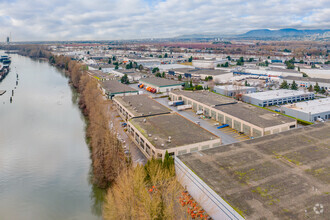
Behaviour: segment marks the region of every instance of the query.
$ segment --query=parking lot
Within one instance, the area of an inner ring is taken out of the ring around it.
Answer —
[[[153,97],[154,98],[161,97],[165,95],[168,95],[168,93],[163,93],[159,94],[153,93],[150,92],[145,90],[144,88],[140,88],[138,87],[138,83],[134,83],[136,84],[128,84],[128,86],[139,91],[140,93],[149,95]]]
[[[130,138],[127,133],[125,127],[120,125],[124,122],[121,118],[113,105],[111,107],[111,112],[110,114],[112,119],[110,122],[110,129],[114,128],[116,130],[118,139],[123,143],[123,145],[124,151],[126,156],[130,155],[131,158],[134,165],[140,164],[144,164],[147,162],[147,158],[145,156],[139,149],[136,145]]]
[[[217,129],[218,125],[219,126],[217,121],[199,116],[195,114],[196,113],[192,110],[178,111],[176,107],[170,106],[168,104],[169,101],[167,97],[165,98],[156,98],[155,100],[162,104],[181,115],[182,116],[196,123],[199,123],[200,126],[214,134],[222,138],[222,144],[230,144],[250,139],[249,138],[249,137],[243,134],[240,134],[236,131],[235,130],[228,127],[226,128]]]

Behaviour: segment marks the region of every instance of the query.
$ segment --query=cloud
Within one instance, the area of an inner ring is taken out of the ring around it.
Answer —
[[[42,40],[101,40],[170,37],[186,34],[199,33],[207,33],[238,34],[254,29],[265,28],[275,29],[282,28],[309,28],[330,29],[330,8],[328,0],[309,1],[293,0],[269,0],[265,1],[255,0],[139,0],[58,0],[51,1],[37,0],[0,0],[0,23],[2,24],[0,36],[0,42],[11,32],[14,41]]]

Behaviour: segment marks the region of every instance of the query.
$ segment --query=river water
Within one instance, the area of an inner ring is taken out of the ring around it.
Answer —
[[[7,76],[0,84],[0,90],[8,90],[5,94],[0,97],[0,220],[33,219],[33,220],[46,219],[100,219],[100,206],[103,193],[89,183],[91,161],[88,147],[85,141],[84,129],[85,125],[84,120],[77,105],[76,95],[68,84],[68,80],[61,71],[50,65],[46,62],[12,54],[11,72]],[[9,101],[14,89],[13,104]],[[16,72],[20,76],[16,87]]]

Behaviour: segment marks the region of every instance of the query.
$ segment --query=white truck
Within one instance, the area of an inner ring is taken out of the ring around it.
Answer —
[[[181,105],[176,108],[180,111],[188,109],[191,109],[192,107],[192,105],[188,105],[190,104],[186,105]]]
[[[196,113],[196,115],[202,115],[204,113],[203,110],[198,110]]]

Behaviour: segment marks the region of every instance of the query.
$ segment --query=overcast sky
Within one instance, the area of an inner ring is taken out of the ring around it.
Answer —
[[[62,40],[102,40],[171,37],[186,34],[214,33],[231,34],[243,33],[249,30],[262,28],[277,29],[281,28],[316,29],[330,29],[330,0],[316,0],[310,1],[304,0],[182,0],[62,0],[0,0],[0,41],[4,41],[6,36],[11,32],[13,41]]]

